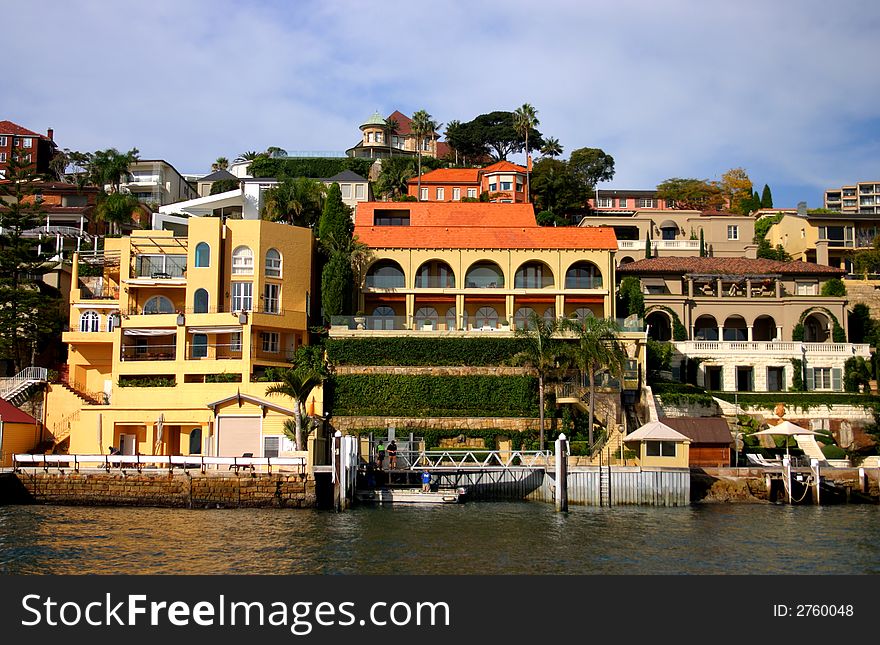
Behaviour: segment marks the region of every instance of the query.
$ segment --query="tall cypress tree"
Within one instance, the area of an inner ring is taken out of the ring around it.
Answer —
[[[7,360],[7,372],[17,372],[32,363],[41,343],[59,330],[59,300],[41,278],[53,267],[48,253],[40,250],[40,239],[25,235],[29,231],[37,229],[44,223],[45,213],[35,195],[37,175],[33,173],[33,165],[20,159],[14,151],[9,159],[4,183],[0,187],[0,222],[3,231],[0,235],[0,358]]]
[[[761,208],[773,208],[773,201],[771,191],[769,185],[765,184],[763,188],[760,204]]]
[[[700,229],[699,244],[699,257],[706,257],[706,250],[705,246],[704,233],[702,228]]]
[[[349,207],[342,202],[340,186],[334,182],[329,189],[318,225],[319,242],[322,250],[329,258],[322,271],[321,288],[321,299],[324,316],[328,321],[333,316],[351,313],[351,302],[353,287],[353,274],[351,266],[351,258],[354,248],[352,236],[353,228]]]

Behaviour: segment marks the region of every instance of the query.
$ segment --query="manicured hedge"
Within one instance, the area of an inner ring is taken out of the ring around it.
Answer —
[[[346,170],[350,170],[367,179],[372,164],[375,160],[367,159],[342,157],[318,158],[272,158],[261,157],[252,162],[250,166],[250,172],[253,177],[272,177],[277,178],[288,177],[329,178]]]
[[[464,417],[538,417],[537,379],[531,377],[384,375],[339,375],[334,378],[332,413],[337,416],[365,416]]]
[[[328,339],[326,343],[328,361],[335,365],[352,365],[441,366],[496,366],[508,364],[511,358],[526,346],[526,340],[514,338],[423,338],[393,337],[392,338]]]

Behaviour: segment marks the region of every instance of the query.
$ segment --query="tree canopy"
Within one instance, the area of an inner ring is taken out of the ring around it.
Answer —
[[[752,182],[745,169],[738,167],[729,170],[722,174],[721,180],[717,184],[728,202],[730,211],[736,213],[747,215],[753,210],[753,201]]]
[[[261,212],[261,218],[270,221],[281,222],[303,227],[312,228],[317,222],[321,214],[323,206],[325,186],[319,181],[302,177],[293,179],[287,178],[266,191]]]
[[[569,165],[585,191],[591,192],[599,181],[609,181],[615,176],[614,158],[598,148],[580,148],[572,151],[569,160]]]
[[[706,180],[702,180],[690,178],[670,178],[660,183],[657,187],[657,198],[661,200],[672,200],[677,208],[699,210],[715,210],[721,208],[724,201],[724,197],[720,188]]]
[[[567,162],[549,157],[539,159],[534,165],[531,180],[531,191],[534,203],[538,211],[549,211],[557,215],[564,215],[567,211],[582,207],[585,200],[585,193],[577,178],[570,169]]]
[[[447,141],[460,154],[467,158],[478,158],[488,154],[496,161],[507,159],[509,155],[525,150],[524,136],[517,130],[515,112],[496,111],[480,115],[471,121],[460,124],[451,131],[447,129]],[[539,150],[544,144],[543,137],[539,131],[532,127],[528,129],[529,150]]]

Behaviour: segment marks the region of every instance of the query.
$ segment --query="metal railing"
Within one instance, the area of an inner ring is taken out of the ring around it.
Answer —
[[[188,345],[186,358],[190,360],[240,360],[242,357],[242,346],[239,342],[238,344],[192,344]]]
[[[14,376],[7,379],[0,386],[0,398],[7,399],[13,396],[25,388],[32,383],[39,382],[43,382],[47,380],[48,372],[47,368],[31,366],[24,369]]]
[[[196,455],[187,456],[165,455],[136,455],[22,454],[14,454],[13,464],[16,471],[26,468],[63,469],[98,468],[109,472],[113,469],[160,470],[172,471],[176,468],[205,471],[225,467],[229,470],[249,469],[255,471],[265,467],[271,474],[272,468],[293,467],[300,473],[305,473],[306,457],[208,457]]]
[[[174,360],[176,357],[176,345],[149,345],[145,346],[127,345],[122,345],[120,360],[125,361],[164,360]]]
[[[681,352],[685,353],[697,351],[704,352],[763,354],[783,354],[797,356],[804,350],[809,354],[849,354],[866,356],[870,351],[870,345],[866,344],[836,343],[811,343],[772,341],[705,341],[693,340],[691,341],[673,341],[674,346]]]
[[[554,453],[550,450],[540,451],[533,451],[515,450],[507,451],[474,449],[476,450],[450,450],[422,451],[410,467],[413,470],[456,470],[467,469],[502,470],[511,468],[544,469],[549,467]]]

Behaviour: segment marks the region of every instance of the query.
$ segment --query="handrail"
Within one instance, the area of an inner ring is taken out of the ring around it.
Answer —
[[[47,368],[30,366],[24,369],[14,376],[8,379],[2,390],[0,390],[0,397],[4,398],[10,393],[19,388],[24,383],[35,381],[46,381],[48,374]]]
[[[451,450],[421,451],[418,457],[410,467],[411,470],[445,470],[467,468],[493,469],[495,470],[513,468],[548,468],[553,454],[551,450],[539,451],[512,450],[508,451],[474,449],[476,450]],[[483,456],[481,460],[477,455]]]
[[[304,472],[306,461],[305,457],[220,457],[164,455],[146,455],[32,454],[19,453],[13,456],[14,469],[17,471],[24,467],[49,469],[50,468],[72,468],[76,471],[88,464],[109,471],[114,467],[118,468],[135,467],[138,471],[145,470],[167,469],[170,471],[177,467],[187,470],[198,469],[204,472],[211,466],[227,466],[236,472],[241,468],[254,469],[259,466],[266,466],[271,474],[272,467],[295,466],[299,468],[300,472]]]

